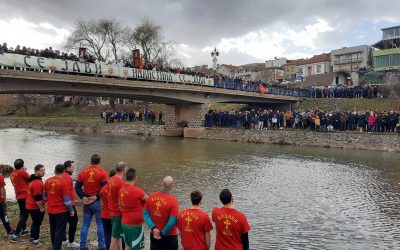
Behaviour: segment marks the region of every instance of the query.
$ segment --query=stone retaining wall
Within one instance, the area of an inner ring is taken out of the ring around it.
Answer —
[[[260,131],[252,130],[221,128],[200,128],[195,131],[189,131],[188,137],[193,138],[215,140],[239,141],[285,145],[312,146],[330,148],[358,149],[400,152],[400,134],[354,133],[345,132],[321,133],[299,130],[266,130]],[[116,123],[108,124],[100,122],[75,122],[31,120],[27,119],[16,119],[0,118],[0,128],[28,128],[44,130],[106,133],[120,135],[132,135],[161,136],[161,131],[164,130],[164,126],[150,125],[130,123]]]
[[[0,128],[28,128],[42,130],[62,131],[85,132],[93,132],[113,134],[122,135],[136,135],[157,136],[161,136],[160,132],[161,126],[153,125],[138,124],[126,122],[122,123],[115,123],[93,122],[76,122],[54,121],[44,121],[21,119],[0,119]]]
[[[396,133],[388,134],[348,133],[350,132],[343,133],[339,132],[327,133],[315,132],[299,130],[264,130],[260,131],[252,130],[233,129],[223,128],[205,128],[204,130],[192,137],[195,138],[218,140],[241,141],[257,143],[264,143],[284,145],[313,146],[330,148],[358,149],[400,152],[400,135]]]

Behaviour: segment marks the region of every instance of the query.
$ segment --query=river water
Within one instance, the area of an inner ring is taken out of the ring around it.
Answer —
[[[252,229],[249,235],[251,249],[400,249],[400,155],[395,153],[286,146],[156,137],[133,137],[97,134],[76,134],[20,129],[2,129],[0,133],[0,163],[11,165],[16,158],[23,158],[29,172],[33,173],[33,166],[40,162],[46,166],[47,177],[51,175],[56,164],[69,160],[74,160],[78,171],[88,165],[91,154],[98,153],[102,156],[101,166],[110,170],[119,160],[138,170],[138,183],[148,194],[158,189],[160,182],[165,175],[173,176],[177,185],[173,192],[179,199],[181,208],[190,207],[189,195],[192,190],[199,189],[204,193],[202,208],[210,214],[213,207],[221,205],[218,198],[219,192],[224,188],[229,188],[233,192],[235,206],[246,214]],[[7,179],[8,197],[12,199],[13,189]]]

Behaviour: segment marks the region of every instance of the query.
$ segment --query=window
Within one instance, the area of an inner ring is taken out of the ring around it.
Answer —
[[[316,73],[321,73],[321,65],[316,65]]]

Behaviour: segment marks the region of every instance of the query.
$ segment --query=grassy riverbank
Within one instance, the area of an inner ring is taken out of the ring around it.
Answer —
[[[27,250],[42,249],[51,249],[50,228],[48,217],[46,213],[41,228],[41,239],[44,243],[39,245],[34,245],[29,242],[30,238],[29,234],[25,235],[21,237],[24,242],[15,243],[10,241],[10,238],[7,237],[3,225],[0,226],[0,243],[1,249]],[[15,229],[18,222],[19,216],[19,210],[17,202],[7,202],[7,211],[11,224],[11,228]],[[96,226],[93,220],[88,236],[88,240],[91,244],[90,250],[97,249],[97,241]],[[76,204],[79,218],[78,229],[77,229],[75,241],[79,243],[82,218],[82,206],[81,202]],[[32,222],[30,217],[26,225],[30,228]]]

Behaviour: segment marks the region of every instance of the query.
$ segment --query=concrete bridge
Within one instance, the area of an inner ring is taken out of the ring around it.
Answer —
[[[148,81],[131,80],[103,77],[40,72],[36,71],[24,71],[0,69],[0,94],[24,93],[35,94],[46,94],[69,95],[110,97],[114,97],[134,99],[166,104],[167,108],[165,119],[166,123],[166,130],[176,131],[177,123],[184,120],[188,122],[188,128],[199,128],[203,125],[204,116],[207,111],[207,104],[212,103],[223,103],[268,104],[274,108],[285,109],[290,109],[292,104],[298,101],[299,97],[284,96],[265,94],[197,85]]]

